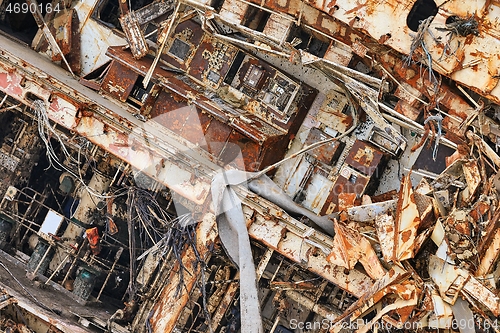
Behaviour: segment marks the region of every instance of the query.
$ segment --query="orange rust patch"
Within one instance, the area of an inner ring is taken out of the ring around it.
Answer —
[[[411,230],[407,230],[407,231],[402,232],[401,237],[402,241],[406,243],[410,238],[412,234],[412,231]]]

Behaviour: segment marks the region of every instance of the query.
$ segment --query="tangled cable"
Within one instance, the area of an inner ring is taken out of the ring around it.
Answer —
[[[59,171],[63,170],[67,172],[80,182],[83,187],[93,196],[103,199],[107,199],[125,195],[128,191],[122,191],[107,195],[100,194],[96,190],[89,187],[82,178],[80,167],[81,161],[81,144],[78,153],[78,159],[76,160],[73,158],[67,149],[63,139],[51,125],[46,109],[45,101],[39,100],[35,100],[33,103],[33,108],[37,118],[39,135],[46,148],[46,154],[49,164],[48,168],[52,167]],[[55,138],[59,143],[63,154],[66,159],[76,164],[78,170],[78,174],[76,173],[61,162],[52,145],[51,138]]]

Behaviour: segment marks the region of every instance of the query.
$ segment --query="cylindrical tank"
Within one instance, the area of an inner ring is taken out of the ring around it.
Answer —
[[[73,293],[82,299],[86,301],[90,296],[93,290],[96,280],[96,275],[88,269],[84,268],[80,268],[76,278],[74,282],[73,289]]]
[[[36,273],[44,275],[48,268],[49,264],[52,259],[54,253],[53,249],[49,249],[50,245],[44,241],[43,242],[40,238],[27,264],[27,270],[31,273],[35,271],[37,267],[39,267]]]
[[[70,195],[73,190],[74,190],[75,186],[75,181],[73,177],[67,172],[63,172],[65,173],[62,173],[59,179],[59,190],[65,195]]]
[[[82,188],[80,193],[80,201],[78,206],[73,216],[74,218],[83,223],[89,224],[89,216],[93,210],[104,204],[103,200],[97,197],[92,195],[88,192],[86,188]],[[103,174],[98,171],[96,171],[93,175],[89,183],[88,187],[100,195],[107,191],[112,180],[111,178]]]
[[[2,249],[7,241],[8,238],[12,229],[12,224],[0,218],[0,249]]]

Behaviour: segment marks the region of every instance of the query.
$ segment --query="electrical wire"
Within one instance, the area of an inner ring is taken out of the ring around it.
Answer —
[[[36,100],[33,102],[33,106],[38,122],[38,129],[39,135],[46,148],[46,155],[49,162],[49,168],[52,167],[59,171],[63,170],[67,172],[81,183],[88,192],[88,193],[97,198],[104,199],[114,198],[127,194],[126,190],[122,192],[118,192],[110,195],[103,195],[97,192],[96,190],[89,187],[82,178],[80,166],[81,164],[81,151],[82,145],[80,145],[78,152],[78,158],[76,161],[68,151],[63,139],[51,125],[48,116],[45,103],[41,100]],[[60,145],[62,153],[66,159],[75,163],[78,168],[78,174],[59,161],[59,158],[52,145],[51,141],[51,137],[55,138]]]

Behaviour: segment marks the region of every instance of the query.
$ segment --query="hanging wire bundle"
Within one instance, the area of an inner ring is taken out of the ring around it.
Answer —
[[[430,35],[434,40],[434,41],[438,42],[439,41],[435,38],[430,30],[430,25],[435,16],[431,16],[426,19],[420,22],[417,33],[413,38],[408,55],[405,57],[405,61],[406,65],[410,65],[414,62],[413,55],[420,49],[423,53],[424,58],[428,68],[428,81],[432,84],[434,95],[438,94],[440,83],[433,70],[433,61],[432,57],[424,40],[426,35]]]
[[[55,138],[60,144],[61,150],[65,157],[70,159],[74,161],[67,149],[61,137],[54,129],[51,125],[46,111],[46,107],[45,103],[41,100],[35,100],[33,103],[33,108],[36,114],[38,122],[38,129],[39,135],[41,139],[44,143],[46,148],[46,152],[47,158],[49,162],[49,167],[52,167],[59,171],[62,169],[69,172],[75,176],[71,170],[68,170],[68,168],[60,162],[58,156],[55,151],[53,147],[50,139]]]
[[[127,202],[128,210],[127,214],[130,249],[130,282],[128,288],[128,292],[130,299],[134,298],[137,291],[135,280],[137,253],[135,252],[137,240],[141,242],[140,248],[148,248],[149,250],[141,254],[139,260],[151,251],[158,251],[161,257],[167,257],[172,253],[179,266],[179,281],[174,296],[177,297],[181,292],[184,286],[184,273],[192,274],[186,268],[182,259],[182,254],[186,247],[191,247],[195,256],[194,268],[195,272],[200,267],[201,275],[201,290],[203,298],[203,309],[208,322],[210,318],[206,305],[206,301],[207,297],[206,292],[205,261],[198,252],[195,235],[195,230],[196,224],[192,217],[191,213],[187,213],[174,218],[162,208],[152,193],[146,190],[134,186],[128,187],[128,195]]]
[[[457,51],[461,45],[461,39],[456,37],[466,37],[470,35],[479,36],[478,23],[474,16],[470,16],[466,18],[461,18],[457,16],[450,16],[447,20],[444,27],[436,27],[436,30],[441,31],[447,31],[447,38],[445,42],[442,55],[439,60],[445,59],[451,56],[455,56]],[[456,46],[452,48],[452,41]]]
[[[445,28],[436,28],[439,30],[450,31],[451,35],[466,37],[472,34],[476,36],[480,35],[478,28],[479,24],[475,17],[471,15],[470,17],[463,18],[456,16],[450,16],[445,25]]]
[[[430,26],[435,16],[431,16],[419,23],[417,34],[413,37],[408,55],[404,57],[405,64],[408,66],[416,62],[420,62],[420,71],[422,72],[426,70],[428,71],[428,80],[432,89],[432,91],[427,90],[427,94],[431,101],[437,101],[437,98],[441,84],[441,78],[436,75],[433,69],[433,60],[425,41],[425,36],[429,35],[437,44],[440,41],[431,33]],[[422,54],[422,58],[415,61],[413,58],[415,53],[419,51],[420,50]],[[427,68],[423,65],[427,63]],[[437,103],[435,103],[436,107]]]
[[[140,248],[147,248],[158,252],[163,257],[167,256],[170,252],[173,254],[180,266],[179,275],[181,279],[176,291],[176,296],[179,294],[184,283],[184,272],[186,269],[182,261],[182,253],[186,246],[190,246],[194,251],[196,258],[195,269],[202,260],[198,252],[194,235],[195,231],[195,225],[190,213],[185,214],[174,218],[161,207],[151,192],[134,186],[128,188],[127,207],[129,238],[131,253],[130,266],[131,277],[130,281],[134,281],[135,264],[136,260],[135,245],[136,240],[141,241]],[[130,285],[129,290],[133,295],[135,292],[135,286]]]
[[[103,199],[114,198],[126,194],[126,191],[121,191],[107,195],[103,195],[88,186],[83,179],[80,167],[82,162],[81,159],[82,149],[87,150],[91,144],[88,140],[82,137],[77,140],[80,140],[78,154],[78,158],[76,159],[70,154],[66,147],[64,140],[52,126],[47,113],[45,103],[41,100],[36,100],[32,103],[38,123],[38,129],[39,135],[46,148],[46,154],[49,164],[49,168],[52,167],[59,171],[63,170],[67,172],[80,182],[83,187],[93,196]],[[76,167],[73,169],[68,167],[61,162],[52,144],[51,139],[54,138],[59,144],[64,158]],[[73,171],[78,168],[77,172]]]

